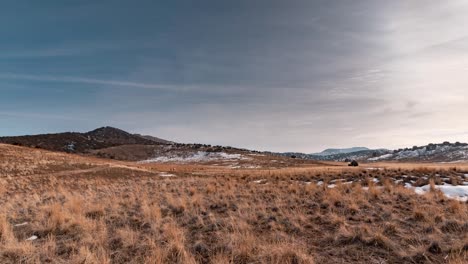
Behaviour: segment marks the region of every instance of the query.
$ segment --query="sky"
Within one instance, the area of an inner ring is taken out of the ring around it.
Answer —
[[[390,149],[446,141],[468,142],[468,39],[468,0],[441,1],[307,0],[204,0],[140,1],[120,0],[64,0],[22,1],[3,0],[0,11],[0,136],[76,131],[83,132],[102,126],[114,126],[131,132],[147,134],[175,141],[227,145],[260,150],[314,152],[327,148],[361,146]]]

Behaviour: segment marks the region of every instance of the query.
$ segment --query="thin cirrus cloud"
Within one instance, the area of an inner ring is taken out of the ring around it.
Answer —
[[[150,89],[174,89],[179,87],[168,85],[156,84],[133,82],[108,80],[77,77],[63,76],[34,75],[22,74],[10,74],[0,74],[0,79],[8,79],[34,81],[54,82],[69,83],[95,84],[100,85],[119,86]]]

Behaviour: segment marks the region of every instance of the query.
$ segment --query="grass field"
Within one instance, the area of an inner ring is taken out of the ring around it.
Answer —
[[[468,263],[468,203],[449,198],[432,186],[445,182],[455,185],[462,185],[468,172],[468,164],[405,164],[395,163],[365,164],[357,168],[350,168],[340,163],[306,163],[274,169],[236,169],[219,166],[184,164],[142,164],[99,159],[4,145],[0,145],[0,263],[442,263]],[[408,183],[416,186],[431,185],[431,190],[421,195],[403,186]]]

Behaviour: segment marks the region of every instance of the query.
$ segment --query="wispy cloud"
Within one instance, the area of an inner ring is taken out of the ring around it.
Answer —
[[[127,50],[131,50],[143,48],[149,48],[153,47],[148,42],[138,43],[131,41],[125,41],[111,42],[113,41],[91,42],[75,41],[72,43],[66,43],[51,45],[43,45],[36,47],[25,47],[21,48],[15,47],[1,47],[0,52],[0,59],[32,59],[49,58],[64,57],[79,56],[93,54],[99,54],[105,52],[113,52]]]
[[[9,12],[19,5],[0,9],[0,15],[5,21],[0,29],[5,39],[0,45],[0,110],[1,127],[19,127],[32,130],[44,121],[59,128],[68,122],[79,130],[80,121],[66,121],[73,116],[94,119],[81,122],[88,126],[103,122],[118,124],[125,129],[136,130],[179,141],[202,141],[208,143],[287,151],[291,150],[310,152],[333,146],[365,145],[369,147],[387,147],[422,144],[437,140],[463,140],[462,136],[451,132],[468,131],[468,124],[459,121],[467,117],[468,49],[468,2],[464,0],[438,1],[383,1],[359,0],[350,5],[341,1],[301,1],[262,0],[252,6],[249,0],[231,1],[206,0],[196,5],[182,5],[176,1],[143,1],[136,6],[130,1],[120,1],[118,6],[105,1],[90,1],[52,10],[38,4],[24,6],[22,20]],[[449,133],[433,133],[450,127]]]
[[[119,86],[128,87],[150,89],[173,90],[187,90],[187,86],[181,86],[161,84],[148,83],[134,82],[111,80],[107,80],[90,78],[63,76],[40,75],[18,74],[7,73],[5,74],[0,74],[0,79],[12,79],[21,80],[36,81],[51,82],[74,83],[90,84],[99,85]]]

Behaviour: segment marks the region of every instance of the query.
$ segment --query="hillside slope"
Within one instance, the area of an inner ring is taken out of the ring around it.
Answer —
[[[409,148],[394,150],[393,152],[384,154],[376,157],[369,158],[368,161],[414,161],[437,162],[451,162],[464,161],[468,160],[468,144],[464,143],[453,143],[445,142],[440,144],[429,144],[425,146],[416,146]]]
[[[325,156],[341,154],[354,153],[354,152],[367,151],[371,149],[364,147],[353,147],[351,148],[347,148],[339,149],[333,148],[327,149],[321,152],[312,154],[313,155],[321,156]]]
[[[0,143],[10,144],[24,146],[39,148],[55,151],[61,151],[75,153],[88,153],[93,150],[102,149],[115,146],[124,145],[131,145],[135,144],[144,145],[164,144],[150,139],[144,138],[138,135],[134,135],[119,129],[111,127],[102,127],[85,133],[71,132],[48,134],[20,136],[6,137],[0,137]]]

